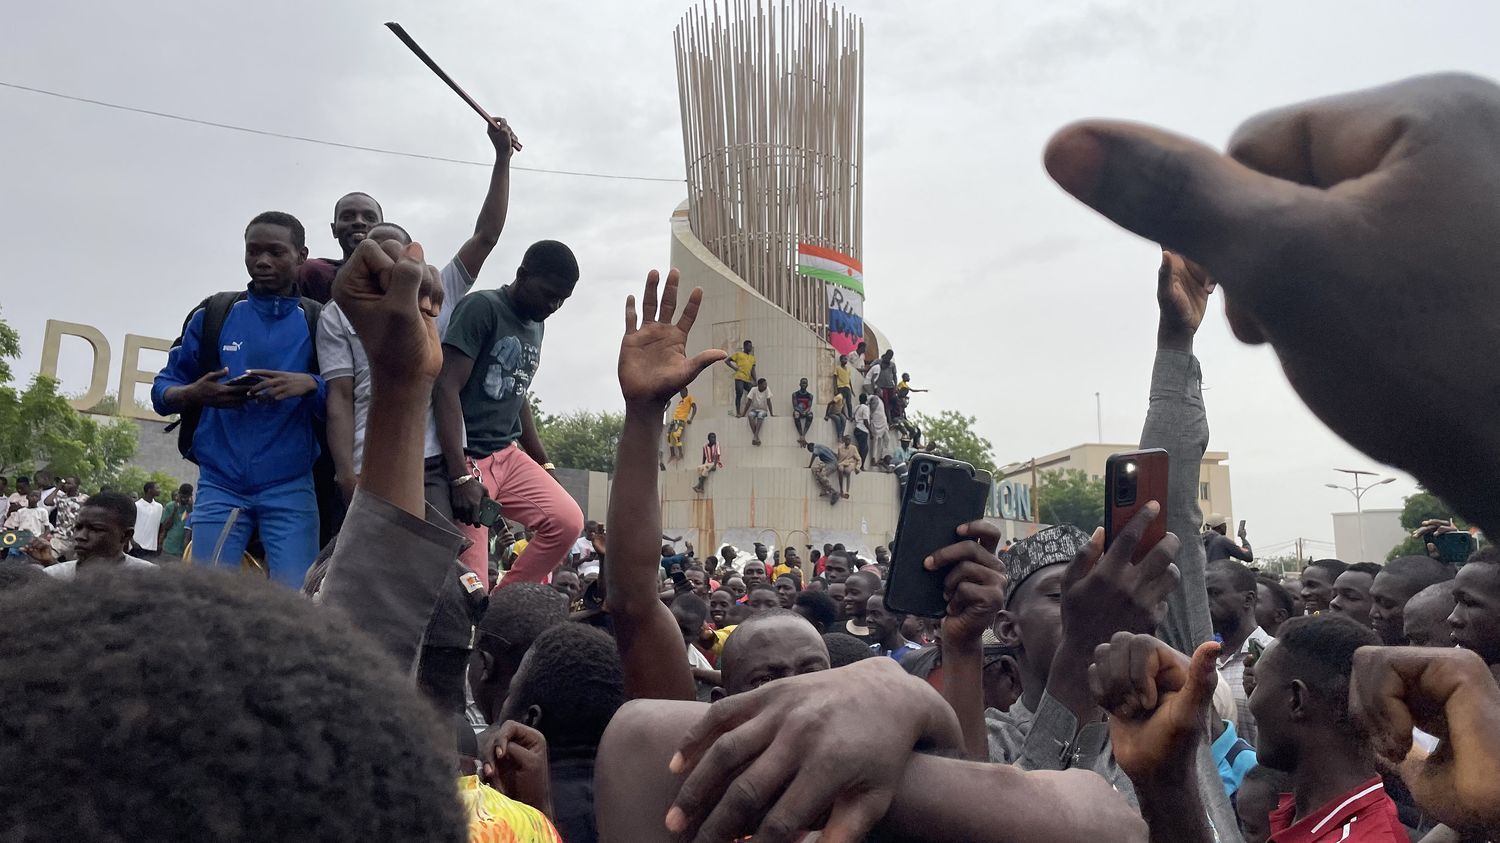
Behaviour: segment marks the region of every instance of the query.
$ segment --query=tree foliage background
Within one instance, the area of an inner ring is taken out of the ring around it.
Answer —
[[[20,355],[20,345],[18,333],[0,318],[0,475],[9,477],[48,468],[55,474],[80,476],[86,488],[95,488],[116,473],[134,453],[136,448],[136,428],[130,420],[118,418],[102,422],[73,410],[59,390],[57,380],[37,374],[23,390],[12,384],[13,372],[9,361]]]
[[[1409,533],[1417,529],[1425,520],[1446,520],[1452,518],[1455,524],[1465,529],[1469,526],[1466,520],[1456,514],[1453,508],[1436,496],[1424,490],[1405,497],[1400,523]],[[1389,560],[1402,556],[1426,554],[1425,544],[1422,540],[1409,535],[1385,556]]]
[[[975,433],[976,418],[951,410],[945,410],[934,416],[921,413],[912,413],[912,418],[921,430],[924,445],[936,454],[969,463],[976,468],[994,473],[996,469],[992,443],[987,439]]]
[[[549,459],[559,467],[614,473],[616,453],[623,425],[623,413],[606,411],[600,412],[582,410],[556,415],[547,414],[542,410],[539,398],[534,394],[530,398],[533,416],[539,437]]]
[[[1082,469],[1065,469],[1040,472],[1034,502],[1040,522],[1053,525],[1070,524],[1090,533],[1103,524],[1105,500],[1104,481],[1091,479]]]

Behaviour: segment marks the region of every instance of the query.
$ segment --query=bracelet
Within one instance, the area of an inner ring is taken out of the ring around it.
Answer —
[[[450,480],[450,485],[455,488],[460,487],[476,479],[474,475],[470,474],[465,474],[461,476]]]
[[[549,461],[541,464],[541,467],[546,471],[554,471],[556,467],[553,463]]]

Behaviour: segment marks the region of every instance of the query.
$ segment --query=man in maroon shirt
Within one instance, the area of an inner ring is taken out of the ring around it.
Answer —
[[[1381,644],[1373,629],[1336,614],[1289,619],[1256,666],[1257,682],[1249,702],[1259,730],[1257,753],[1261,764],[1290,773],[1294,792],[1282,795],[1280,805],[1270,816],[1271,843],[1404,843],[1409,839],[1397,816],[1396,806],[1386,793],[1368,743],[1351,722],[1348,711],[1349,685],[1357,648]]]
[[[338,270],[373,227],[383,221],[383,209],[374,198],[363,192],[351,192],[340,198],[335,205],[333,219],[330,226],[332,234],[342,251],[342,257],[334,259],[320,258],[308,259],[302,264],[298,281],[302,295],[326,304],[331,298],[333,280]]]

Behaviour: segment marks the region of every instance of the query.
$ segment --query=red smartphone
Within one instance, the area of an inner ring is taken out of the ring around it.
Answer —
[[[1111,455],[1107,460],[1105,474],[1105,544],[1106,550],[1141,508],[1149,501],[1156,500],[1160,506],[1159,514],[1150,523],[1132,555],[1131,563],[1139,563],[1150,550],[1164,537],[1166,532],[1169,459],[1167,452],[1161,449],[1147,449]]]

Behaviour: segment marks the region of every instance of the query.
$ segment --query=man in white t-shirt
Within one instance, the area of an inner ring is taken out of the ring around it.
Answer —
[[[126,495],[116,492],[103,492],[85,500],[79,510],[74,526],[74,543],[78,560],[57,563],[44,568],[45,573],[58,579],[71,580],[82,574],[98,570],[140,569],[146,570],[156,569],[152,563],[127,554],[127,550],[132,546],[133,503]]]
[[[742,415],[748,417],[753,439],[752,445],[761,446],[760,432],[765,420],[769,417],[774,416],[772,405],[772,395],[768,388],[766,378],[760,378],[756,383],[755,387],[746,393],[743,402]]]
[[[159,528],[164,512],[163,504],[157,502],[158,488],[156,482],[147,482],[143,488],[142,496],[134,504],[136,512],[133,535],[135,544],[141,556],[148,560],[156,555],[159,549],[158,540]]]
[[[320,315],[317,334],[318,365],[328,386],[327,415],[328,441],[337,481],[347,505],[351,499],[362,466],[365,424],[370,398],[369,362],[351,323],[332,300]],[[488,134],[497,154],[490,183],[472,234],[439,273],[444,298],[436,323],[439,336],[443,335],[456,304],[468,293],[502,233],[508,209],[509,175],[514,136],[502,120],[502,127],[491,127]],[[394,240],[406,246],[413,238],[399,225],[381,221],[371,226],[365,236],[375,241]],[[441,451],[437,443],[435,422],[429,403],[424,457],[441,463]],[[448,483],[442,481],[437,491],[447,509]],[[440,469],[438,479],[444,479]]]

